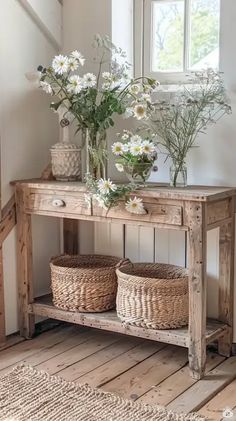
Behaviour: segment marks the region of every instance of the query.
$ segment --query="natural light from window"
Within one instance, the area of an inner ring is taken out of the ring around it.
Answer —
[[[151,8],[152,16],[152,38],[150,43],[151,53],[151,72],[164,72],[168,73],[185,72],[189,70],[200,70],[211,67],[218,70],[219,62],[219,30],[220,0],[154,0]]]

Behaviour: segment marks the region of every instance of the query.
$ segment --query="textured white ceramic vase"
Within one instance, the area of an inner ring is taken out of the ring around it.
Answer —
[[[81,149],[76,145],[71,143],[65,142],[59,142],[52,146],[50,150],[51,152],[52,172],[56,180],[63,181],[72,181],[81,180]]]

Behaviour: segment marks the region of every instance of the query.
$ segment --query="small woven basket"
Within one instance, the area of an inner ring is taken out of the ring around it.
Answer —
[[[116,269],[126,263],[127,265],[127,259],[121,259],[116,257],[99,255],[76,255],[72,256],[66,255],[62,255],[57,257],[52,258],[50,263],[51,273],[51,285],[53,297],[53,304],[57,307],[61,309],[77,312],[100,312],[109,310],[114,308],[115,304],[117,288],[117,282]]]
[[[188,278],[186,269],[171,265],[165,264],[150,264],[139,263],[126,265],[124,268],[117,269],[118,283],[117,302],[117,314],[121,321],[128,324],[155,329],[161,329],[176,328],[184,326],[188,324]]]

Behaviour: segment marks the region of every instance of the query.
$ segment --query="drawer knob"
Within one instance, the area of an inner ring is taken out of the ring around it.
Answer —
[[[52,205],[55,207],[65,207],[66,205],[66,204],[63,200],[59,199],[55,199],[52,201]]]

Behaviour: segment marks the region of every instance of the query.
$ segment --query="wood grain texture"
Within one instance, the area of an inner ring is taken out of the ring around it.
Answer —
[[[15,197],[13,196],[4,207],[2,211],[2,219],[0,223],[0,244],[4,243],[3,242],[9,234],[16,224],[16,214]]]
[[[132,351],[133,349],[134,351],[144,343],[143,339],[128,337],[120,337],[116,334],[117,341],[109,346],[98,351],[89,356],[85,359],[77,362],[70,366],[60,371],[60,376],[67,380],[72,381],[78,380],[78,378],[80,383],[80,378],[91,373],[95,370],[104,367],[110,363],[114,368],[114,363],[120,363],[123,359],[125,353],[130,352],[133,356]]]
[[[77,220],[65,218],[63,220],[63,237],[64,249],[64,253],[71,255],[78,254],[79,250],[78,232],[79,228],[79,224],[78,220]]]
[[[229,408],[234,409],[236,405],[235,397],[236,387],[236,380],[234,380],[226,387],[221,391],[198,411],[199,413],[207,418],[207,420],[218,421],[222,420],[222,418],[223,412],[225,408]]]
[[[164,184],[156,184],[156,183],[151,186],[146,187],[145,190],[140,190],[138,194],[146,198],[153,198],[177,200],[198,201],[213,201],[222,199],[236,195],[236,189],[227,187],[203,186],[189,186],[185,188],[172,188],[168,185]],[[20,184],[24,184],[26,187],[31,188],[48,189],[79,192],[86,192],[86,185],[81,182],[70,182],[46,181],[38,179],[33,179],[29,180],[20,180],[12,181],[12,185]]]
[[[32,337],[34,333],[34,315],[28,313],[28,304],[33,302],[34,296],[33,292],[32,253],[32,235],[31,216],[24,212],[25,202],[25,191],[19,185],[16,190],[16,201],[17,225],[17,253],[18,275],[19,312],[19,318],[20,334],[25,337],[28,338]]]
[[[188,257],[189,279],[189,357],[189,363],[192,374],[193,377],[199,379],[204,375],[206,360],[206,341],[205,337],[206,323],[206,285],[207,281],[206,274],[206,223],[205,204],[200,204],[192,202],[186,202],[184,216],[186,223],[189,227],[188,244]]]
[[[182,349],[170,345],[166,350],[165,347],[140,363],[119,376],[102,387],[107,391],[110,391],[133,400],[136,400],[150,389],[150,385],[154,386],[162,382],[162,381],[185,365],[187,361],[187,352],[184,353]]]
[[[231,381],[235,379],[236,375],[236,357],[232,357],[222,363],[210,372],[208,374],[205,378],[201,380],[196,383],[185,392],[170,403],[167,408],[176,412],[182,412],[187,413],[191,412],[196,411],[213,397],[217,393],[227,386]]]
[[[159,351],[164,348],[164,344],[158,343],[148,342],[143,342],[143,343],[129,350],[122,355],[122,358],[118,357],[113,360],[108,362],[97,368],[91,372],[79,377],[79,383],[87,383],[95,387],[101,386],[111,381],[116,377],[121,375],[144,360],[155,354]]]
[[[221,221],[231,217],[232,213],[231,212],[231,199],[229,198],[227,199],[221,200],[215,203],[214,202],[208,203],[207,208],[207,225],[210,225]]]
[[[132,326],[125,326],[118,318],[115,311],[111,311],[102,313],[78,313],[58,309],[52,305],[51,299],[48,295],[42,298],[35,299],[35,302],[29,306],[29,311],[41,316],[46,317],[53,318],[96,328],[125,334],[153,340],[168,343],[174,343],[174,344],[186,347],[188,346],[188,329],[186,328],[170,330],[160,330],[148,329]]]
[[[36,298],[34,303],[29,306],[29,312],[45,317],[53,318],[95,328],[122,333],[124,334],[166,343],[170,343],[185,347],[189,347],[189,335],[188,328],[161,330],[148,329],[132,326],[124,326],[118,318],[115,311],[110,311],[102,313],[77,313],[58,309],[54,307],[50,296],[45,296],[40,298]],[[205,338],[205,343],[210,343],[217,338],[222,336],[227,332],[228,326],[213,320],[209,320],[206,327]]]
[[[232,409],[235,405],[236,385],[234,380],[228,384],[230,378],[236,374],[235,358],[230,358],[222,364],[225,358],[213,352],[208,352],[207,365],[207,375],[203,380],[197,381],[189,376],[187,361],[187,349],[160,344],[141,339],[124,336],[113,333],[102,333],[92,329],[64,324],[50,331],[44,332],[30,341],[25,341],[0,352],[0,375],[4,375],[15,365],[21,363],[29,364],[40,369],[44,368],[50,373],[58,373],[60,377],[80,383],[88,382],[91,386],[98,385],[110,392],[115,391],[128,398],[155,405],[163,405],[170,409],[174,406],[181,410],[186,403],[186,411],[194,407],[200,407],[198,411],[209,417],[213,421],[220,419],[220,411],[229,405]]]
[[[59,216],[64,217],[75,214],[78,215],[91,215],[91,209],[87,205],[84,198],[84,194],[80,193],[74,194],[69,192],[65,194],[65,192],[61,191],[53,192],[55,191],[43,191],[29,190],[25,204],[26,211],[33,212],[34,210],[41,211],[46,211],[59,214]]]
[[[16,224],[16,215],[15,196],[13,195],[4,207],[1,212],[0,231],[0,344],[4,344],[6,342],[5,321],[5,313],[4,292],[4,282],[3,259],[3,255],[2,246],[3,242]]]
[[[231,222],[220,227],[219,248],[219,320],[229,325],[229,330],[223,338],[219,340],[218,345],[219,350],[220,354],[228,357],[231,355],[232,345],[232,336],[233,314],[233,305],[234,283],[234,240],[235,226],[233,210],[233,204],[231,200],[231,212],[232,220]]]
[[[166,406],[197,382],[197,380],[192,378],[189,374],[189,367],[190,366],[186,365],[167,378],[162,382],[149,390],[149,391],[139,398],[139,400],[149,404],[158,404],[164,406]],[[208,353],[207,359],[206,370],[206,374],[211,370],[216,367],[224,361],[224,357],[218,355],[214,353]]]
[[[132,214],[132,221],[139,220],[151,223],[155,223],[155,222],[163,224],[182,225],[182,207],[180,206],[165,204],[154,203],[147,202],[144,198],[143,203],[146,213],[147,214],[142,215],[138,215]],[[131,219],[130,213],[125,208],[125,201],[120,201],[117,206],[107,211],[97,206],[93,206],[93,215],[106,217],[114,219],[120,219],[123,221]]]

